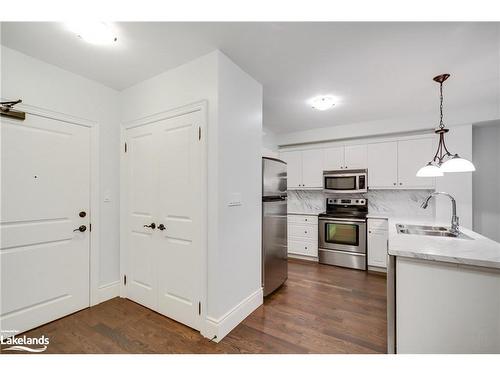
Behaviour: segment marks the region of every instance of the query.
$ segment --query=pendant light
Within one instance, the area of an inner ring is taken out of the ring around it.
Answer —
[[[432,160],[423,167],[419,169],[416,175],[418,177],[432,177],[443,176],[443,172],[468,172],[475,171],[475,167],[469,160],[462,158],[457,154],[452,154],[446,147],[444,136],[450,130],[445,128],[443,121],[443,84],[450,76],[450,74],[441,74],[432,79],[440,84],[440,125],[434,132],[439,135],[439,141],[437,150]]]

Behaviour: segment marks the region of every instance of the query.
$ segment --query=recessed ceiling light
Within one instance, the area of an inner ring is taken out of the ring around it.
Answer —
[[[322,111],[327,110],[333,107],[336,103],[336,99],[334,96],[330,95],[321,95],[323,96],[318,96],[313,98],[309,101],[310,105],[315,109]]]
[[[115,32],[110,24],[103,22],[94,21],[96,22],[70,22],[66,23],[69,30],[73,32],[78,36],[89,43],[99,45],[111,44],[117,42],[117,37]]]

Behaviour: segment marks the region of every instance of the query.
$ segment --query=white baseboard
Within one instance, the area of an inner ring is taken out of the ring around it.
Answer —
[[[382,273],[387,273],[387,269],[385,268],[373,266],[368,266],[368,271],[372,271]]]
[[[118,280],[119,281],[112,282],[99,287],[98,290],[98,303],[101,303],[108,300],[118,296],[120,295],[120,281]]]
[[[318,262],[318,257],[302,255],[298,254],[288,253],[288,257],[292,259],[297,259],[310,261],[314,262]]]
[[[201,332],[204,337],[211,339],[216,342],[220,342],[223,338],[258,307],[263,304],[263,292],[262,288],[260,288],[250,295],[219,319],[212,318],[207,316],[205,328]]]

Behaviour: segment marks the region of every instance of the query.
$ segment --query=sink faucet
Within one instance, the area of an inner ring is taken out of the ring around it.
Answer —
[[[425,199],[421,205],[421,208],[425,209],[428,207],[428,203],[430,199],[434,196],[439,195],[444,195],[450,198],[452,206],[451,230],[451,232],[457,235],[459,234],[459,218],[456,214],[456,201],[453,196],[445,192],[433,192]]]

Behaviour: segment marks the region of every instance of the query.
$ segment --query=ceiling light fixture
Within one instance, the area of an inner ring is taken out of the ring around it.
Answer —
[[[89,43],[99,45],[111,44],[117,42],[117,37],[115,32],[110,24],[103,22],[96,21],[94,22],[70,22],[66,24],[69,30],[75,33],[79,37]]]
[[[330,95],[326,95],[322,96],[318,96],[310,100],[310,105],[315,109],[322,111],[327,110],[331,108],[336,105],[335,104],[336,99],[334,96]]]
[[[440,122],[439,126],[434,132],[439,135],[439,141],[437,150],[432,160],[423,167],[419,169],[416,175],[418,177],[432,177],[443,176],[443,172],[467,172],[476,171],[473,163],[466,159],[462,158],[457,154],[452,154],[446,147],[444,136],[449,130],[445,128],[443,120],[443,84],[450,76],[450,74],[441,74],[432,79],[440,84]]]

